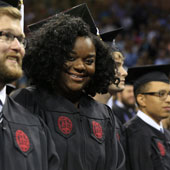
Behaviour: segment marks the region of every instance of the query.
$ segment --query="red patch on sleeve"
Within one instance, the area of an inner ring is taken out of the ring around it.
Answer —
[[[103,135],[102,128],[102,127],[98,122],[94,121],[92,121],[93,128],[93,132],[95,136],[99,139],[101,139]]]
[[[71,133],[72,129],[72,123],[71,119],[65,116],[60,116],[58,119],[58,126],[60,130],[62,133],[67,135]]]
[[[157,145],[160,152],[162,156],[165,156],[165,149],[162,143],[160,142],[158,142]]]
[[[120,141],[120,137],[119,133],[116,133],[117,140]]]
[[[15,134],[16,136],[16,141],[18,145],[21,150],[21,151],[26,152],[29,150],[30,146],[30,142],[28,136],[21,130],[17,130]]]

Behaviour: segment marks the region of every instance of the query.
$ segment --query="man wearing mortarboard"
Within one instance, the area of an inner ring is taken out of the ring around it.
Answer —
[[[128,81],[132,81],[134,85],[134,90],[136,101],[138,105],[139,109],[136,116],[126,123],[125,126],[127,150],[127,170],[170,170],[170,135],[169,131],[163,128],[162,125],[161,120],[168,117],[170,113],[170,86],[169,79],[170,65],[158,65],[156,66],[143,66],[139,67],[129,68],[127,77]]]
[[[120,92],[124,90],[125,86],[125,77],[127,76],[127,72],[125,68],[123,67],[124,61],[124,56],[120,49],[117,46],[115,42],[115,39],[118,34],[123,30],[123,28],[119,28],[105,33],[101,33],[100,35],[101,39],[109,45],[111,49],[113,61],[114,59],[116,66],[116,73],[117,81],[108,86],[108,93],[104,94],[98,94],[93,98],[96,100],[102,103],[106,104],[112,109],[114,105],[115,95],[118,92]],[[121,121],[120,121],[118,116],[121,116],[121,113],[118,113],[113,111],[112,113],[116,120],[116,129],[117,137],[121,144],[125,147],[124,142],[124,136],[122,135],[123,127]],[[119,156],[122,160],[125,155],[120,152],[119,155]],[[123,170],[126,168],[124,167],[123,167],[119,170]]]
[[[48,130],[44,123],[39,118],[28,111],[20,105],[15,102],[11,97],[6,94],[6,85],[16,80],[21,77],[22,73],[21,64],[22,66],[22,59],[25,54],[25,50],[26,44],[25,36],[22,29],[20,24],[21,16],[20,12],[17,8],[18,6],[19,0],[3,1],[1,0],[0,3],[0,170],[55,170],[59,169],[59,159],[57,154],[55,151],[55,146]]]
[[[123,28],[119,28],[105,33],[101,33],[100,36],[102,40],[108,44],[111,48],[112,55],[116,65],[117,71],[116,69],[117,74],[118,75],[116,75],[118,79],[117,80],[115,83],[116,84],[111,84],[108,89],[108,93],[104,94],[96,94],[95,99],[96,100],[102,103],[107,104],[111,109],[113,106],[114,101],[114,96],[116,92],[119,92],[123,90],[125,85],[125,77],[127,76],[127,72],[123,66],[124,62],[124,56],[120,49],[117,46],[115,42],[115,39],[118,34],[123,30]]]

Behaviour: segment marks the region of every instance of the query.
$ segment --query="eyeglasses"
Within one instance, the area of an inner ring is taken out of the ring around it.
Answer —
[[[15,37],[23,47],[26,48],[27,42],[25,38],[21,36],[16,36],[11,33],[3,31],[0,31],[0,40],[2,40],[8,43],[12,43],[14,41]]]
[[[151,95],[159,97],[161,100],[167,100],[165,99],[169,96],[167,95],[170,95],[170,90],[169,92],[165,90],[160,90],[162,91],[154,92],[148,92],[142,93],[140,94],[147,95]]]

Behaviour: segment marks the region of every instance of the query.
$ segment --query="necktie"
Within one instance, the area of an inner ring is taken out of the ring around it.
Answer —
[[[2,122],[3,118],[2,110],[3,106],[2,102],[1,101],[0,99],[0,124]]]

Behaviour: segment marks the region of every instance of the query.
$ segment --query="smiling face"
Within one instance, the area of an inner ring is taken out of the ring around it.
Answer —
[[[73,49],[70,54],[70,56],[65,63],[64,69],[61,74],[60,83],[59,89],[61,93],[71,94],[74,93],[74,94],[78,92],[78,93],[82,91],[91,79],[95,72],[95,66],[96,54],[95,47],[92,41],[89,37],[78,37],[75,42]]]
[[[116,76],[117,77],[121,80],[120,81],[118,85],[112,84],[108,87],[110,88],[108,89],[110,94],[112,94],[116,92],[122,91],[124,89],[125,85],[125,79],[127,75],[127,71],[125,70],[123,66],[124,62],[124,58],[122,54],[123,53],[121,53],[117,51],[115,52],[113,52],[113,58],[117,67],[117,71]]]
[[[1,35],[0,38],[0,83],[3,84],[9,83],[21,77],[22,73],[21,64],[22,66],[22,59],[25,53],[25,49],[24,48],[19,42],[16,38],[10,43],[1,38]],[[8,33],[10,33],[16,36],[24,36],[20,25],[20,21],[19,19],[15,19],[9,16],[5,15],[0,15],[0,31],[4,31]]]

